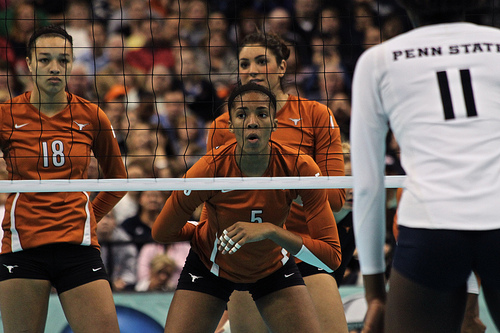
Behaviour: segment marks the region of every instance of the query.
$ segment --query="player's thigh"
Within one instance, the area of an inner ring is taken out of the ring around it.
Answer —
[[[165,332],[188,333],[214,333],[226,307],[226,302],[219,298],[202,292],[189,290],[176,290],[169,308],[165,328]]]
[[[439,289],[426,287],[407,278],[400,274],[397,269],[393,269],[389,281],[389,290],[385,316],[385,332],[390,333],[397,333],[401,332],[416,333],[424,332],[428,333],[459,332],[461,325],[465,309],[466,297],[466,285],[451,289]]]
[[[45,280],[29,279],[11,279],[0,282],[0,305],[1,319],[5,333],[16,332],[44,332],[48,308],[48,304],[51,287],[50,282]]]
[[[307,288],[310,294],[321,324],[322,330],[323,333],[331,332],[340,333],[338,332],[348,333],[347,324],[342,301],[335,278],[331,275],[322,273],[306,276],[304,279]]]
[[[59,296],[65,315],[74,333],[85,332],[119,332],[116,310],[111,289],[108,281],[101,279],[84,284],[61,293]]]
[[[228,309],[230,327],[232,333],[268,333],[269,331],[261,316],[255,303],[248,291],[234,291],[231,296],[227,305]]]
[[[304,332],[311,332],[309,333],[321,332],[321,329],[318,317],[314,308],[313,302],[307,289],[304,285],[297,285],[279,290],[260,298],[256,302],[257,306],[265,321],[273,333]]]

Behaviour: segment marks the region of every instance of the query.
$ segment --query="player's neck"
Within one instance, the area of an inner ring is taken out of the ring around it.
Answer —
[[[37,108],[41,112],[46,115],[50,116],[55,114],[63,110],[68,104],[68,100],[65,90],[55,95],[49,95],[39,91],[35,88],[32,92],[30,99],[31,104]]]
[[[286,93],[281,90],[277,92],[275,92],[275,94],[277,102],[277,111],[281,110],[284,106],[288,100],[289,96],[290,95]]]
[[[259,177],[263,175],[267,169],[269,164],[270,156],[269,154],[254,154],[236,153],[236,161],[243,175],[247,177]]]

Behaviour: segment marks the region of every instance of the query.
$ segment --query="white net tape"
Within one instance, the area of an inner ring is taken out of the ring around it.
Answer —
[[[148,191],[159,190],[163,191],[180,190],[247,190],[270,189],[304,189],[353,188],[352,176],[341,176],[329,177],[323,176],[321,177],[250,177],[218,178],[146,178],[112,179],[58,180],[26,180],[0,181],[0,193],[33,192],[72,192],[87,191],[91,192],[108,191]],[[385,188],[397,188],[402,187],[406,176],[385,176]]]

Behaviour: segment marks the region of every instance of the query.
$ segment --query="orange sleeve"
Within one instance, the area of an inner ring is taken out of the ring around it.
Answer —
[[[152,232],[153,238],[160,243],[167,243],[183,241],[190,241],[193,236],[196,226],[187,222],[198,206],[210,198],[212,191],[195,191],[188,190],[184,191],[173,191],[153,225]],[[203,157],[191,167],[184,177],[189,178],[210,177],[214,175],[208,171],[208,165]]]
[[[218,117],[216,119],[211,125],[208,131],[207,138],[207,152],[209,152],[216,147],[222,145],[227,144],[229,140],[234,139],[234,135],[228,131],[228,127],[229,115],[227,111],[225,113]]]
[[[207,191],[192,191],[188,197],[183,191],[174,191],[168,199],[158,217],[153,225],[152,232],[153,237],[157,242],[164,243],[169,243],[183,241],[190,241],[194,233],[196,226],[187,222],[194,211],[204,200],[201,193]]]
[[[126,178],[127,176],[126,172],[118,144],[110,123],[107,117],[101,109],[99,109],[99,113],[100,129],[97,133],[94,142],[93,151],[103,172],[105,178]],[[100,192],[92,202],[92,206],[97,223],[111,210],[126,193],[127,192]]]
[[[340,130],[332,112],[325,106],[319,103],[315,105],[316,112],[312,113],[315,134],[316,146],[314,158],[324,176],[345,176],[343,154]],[[327,189],[328,200],[333,211],[339,211],[342,207],[345,201],[345,189]],[[324,107],[326,112],[320,109]]]
[[[302,236],[304,245],[320,260],[333,270],[337,269],[340,265],[341,261],[341,247],[336,223],[331,209],[330,209],[325,190],[304,189],[298,192],[302,199],[305,216],[310,238]],[[311,158],[309,168],[317,168]]]

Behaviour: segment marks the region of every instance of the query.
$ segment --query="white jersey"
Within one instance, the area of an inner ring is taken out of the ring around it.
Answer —
[[[404,192],[398,209],[398,224],[409,227],[433,229],[485,230],[500,229],[500,30],[468,23],[451,23],[420,27],[367,50],[359,59],[354,73],[351,131],[352,167],[354,182],[354,225],[363,273],[370,274],[383,272],[385,266],[382,251],[385,227],[385,191],[383,183],[384,171],[385,140],[389,124],[401,149],[401,162],[407,174]]]

